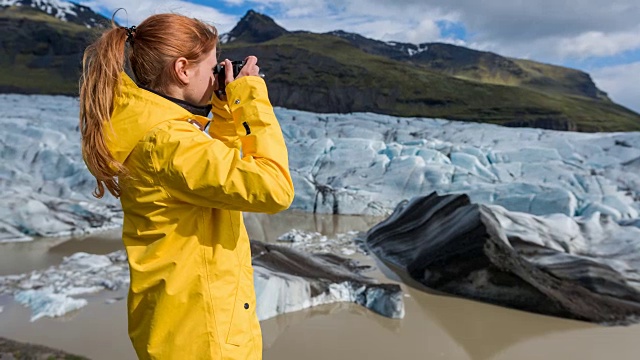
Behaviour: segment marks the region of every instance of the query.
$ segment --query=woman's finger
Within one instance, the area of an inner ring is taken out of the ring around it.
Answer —
[[[225,84],[227,84],[227,85],[234,80],[233,71],[233,67],[230,60],[229,59],[225,59],[224,61],[225,75]]]

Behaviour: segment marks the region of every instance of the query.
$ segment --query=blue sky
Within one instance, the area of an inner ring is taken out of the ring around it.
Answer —
[[[127,9],[128,21],[124,14],[118,17],[118,22],[135,25],[151,14],[162,12],[178,12],[214,23],[222,33],[229,31],[249,9],[264,13],[288,30],[305,30],[316,32],[342,30],[381,40],[417,43],[439,41],[452,43],[480,50],[492,51],[505,56],[529,59],[578,69],[588,72],[599,87],[615,101],[640,113],[640,26],[640,0],[609,0],[606,5],[600,0],[393,0],[229,0],[215,1],[193,0],[82,0],[78,1],[108,16],[118,7]]]

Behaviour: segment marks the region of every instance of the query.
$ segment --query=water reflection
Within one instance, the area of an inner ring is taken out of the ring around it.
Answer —
[[[404,290],[412,299],[411,303],[416,306],[409,306],[407,310],[407,316],[416,316],[420,313],[446,332],[450,337],[464,349],[470,359],[478,360],[493,359],[496,355],[517,344],[538,337],[550,336],[551,334],[577,330],[596,329],[602,327],[591,323],[553,317],[516,310],[466,299],[442,293],[428,288],[407,276],[406,272],[396,269],[373,258],[376,267],[385,277],[404,282]]]
[[[400,320],[389,319],[379,315],[361,306],[352,303],[340,302],[339,303],[327,304],[314,307],[307,309],[278,316],[261,322],[261,327],[263,334],[263,346],[267,349],[271,347],[278,339],[284,333],[309,319],[316,317],[338,317],[343,312],[360,317],[367,322],[373,322],[390,333],[399,333],[401,324]]]

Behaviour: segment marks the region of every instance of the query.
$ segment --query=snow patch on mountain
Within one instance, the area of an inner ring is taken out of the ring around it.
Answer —
[[[61,0],[0,0],[0,7],[7,7],[11,6],[24,7],[28,7],[41,10],[41,11],[63,21],[78,23],[90,28],[96,26],[101,18],[102,17],[95,13],[88,7],[67,1]]]

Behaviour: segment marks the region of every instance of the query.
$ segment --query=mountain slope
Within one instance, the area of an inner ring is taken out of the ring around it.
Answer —
[[[0,92],[36,93],[78,95],[78,80],[80,72],[82,55],[85,48],[108,24],[109,20],[95,13],[86,7],[61,1],[3,0],[0,4],[9,6],[0,6],[0,31],[3,35],[0,44]]]
[[[499,85],[520,86],[552,93],[561,93],[587,97],[594,99],[609,100],[606,94],[596,87],[589,74],[578,70],[531,61],[504,57],[490,52],[480,51],[450,44],[436,43],[423,43],[418,45],[394,42],[384,42],[365,38],[357,34],[348,33],[341,31],[335,31],[328,34],[342,38],[348,41],[354,46],[367,53],[384,56],[392,59],[404,61],[415,66],[423,66],[430,70],[463,79]]]

